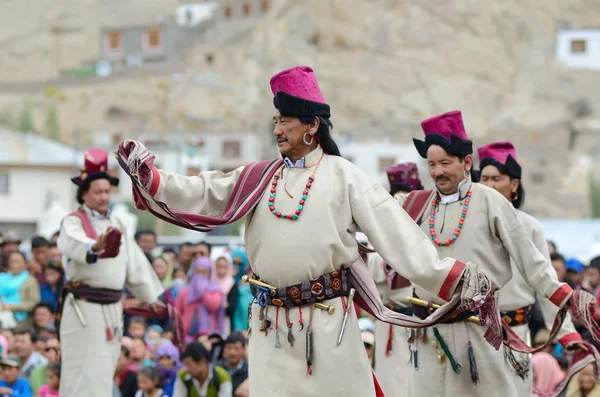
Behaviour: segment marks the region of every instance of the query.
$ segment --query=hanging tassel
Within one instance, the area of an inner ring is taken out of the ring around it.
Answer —
[[[423,344],[427,344],[428,341],[427,328],[423,328],[425,329],[422,329],[422,342]]]
[[[263,330],[266,336],[268,335],[268,331],[271,327],[272,322],[271,321],[268,317],[268,306],[266,306],[264,311],[263,326]]]
[[[299,317],[300,333],[303,330],[304,326],[303,320],[302,317],[302,310],[301,306],[298,306],[299,312]]]
[[[310,309],[310,315],[309,322],[306,333],[306,361],[307,365],[306,376],[312,376],[313,350],[313,342],[312,323],[312,319],[313,307],[311,304]]]
[[[456,358],[452,354],[448,346],[436,326],[433,330],[434,335],[440,346],[444,352],[446,356],[450,362],[452,368],[455,373],[460,374],[461,372],[461,364],[457,362]]]
[[[387,340],[386,347],[385,356],[388,357],[390,356],[392,352],[393,334],[393,326],[391,323],[389,326],[388,338]]]
[[[114,343],[114,336],[109,326],[105,312],[103,305],[101,309],[105,325],[105,330],[107,341],[111,342],[109,343]]]
[[[290,322],[289,315],[289,308],[285,308],[286,323],[288,330],[287,339],[289,344],[293,347],[293,345],[295,341],[295,339],[293,335],[292,330],[293,323]]]
[[[280,349],[281,347],[280,337],[279,332],[279,324],[278,320],[279,316],[279,307],[277,307],[276,310],[276,327],[275,325],[276,330],[275,347],[275,348]]]
[[[469,339],[468,346],[468,353],[470,368],[470,372],[471,378],[474,384],[478,384],[479,382],[479,377],[477,365],[474,353],[474,350],[471,342]]]
[[[507,359],[519,377],[524,380],[527,376],[529,371],[528,366],[523,365],[522,363],[518,361],[516,357],[514,356],[513,351],[509,348],[505,348],[504,351],[506,359]]]

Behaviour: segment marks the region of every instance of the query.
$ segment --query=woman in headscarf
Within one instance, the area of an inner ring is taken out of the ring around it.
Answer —
[[[0,273],[0,289],[1,311],[12,311],[19,327],[26,327],[32,324],[30,313],[35,306],[40,300],[40,287],[35,277],[31,276],[27,269],[27,262],[24,254],[19,251],[14,251],[7,256],[9,273]]]
[[[227,297],[225,304],[224,336],[228,335],[231,331],[231,320],[237,304],[238,298],[238,289],[233,274],[234,273],[231,259],[229,255],[225,253],[217,257],[215,264],[214,280],[219,286],[224,295]]]
[[[553,392],[558,384],[564,379],[565,375],[557,361],[551,354],[544,352],[539,352],[534,354],[532,358],[533,372],[533,383],[535,388],[542,392],[546,393]]]
[[[234,272],[234,278],[235,284],[238,284],[243,276],[248,265],[248,260],[247,255],[245,249],[241,248],[237,248],[232,251],[231,256],[233,264]]]
[[[249,304],[254,300],[249,284],[240,282],[243,275],[250,271],[250,268],[245,249],[240,248],[232,250],[232,257],[235,273],[235,281],[238,291],[238,295],[236,304],[232,314],[232,331],[247,331],[249,323],[248,322],[248,310]]]
[[[165,289],[170,288],[173,278],[173,272],[174,270],[170,258],[166,255],[161,255],[156,257],[152,260],[152,264],[153,268],[159,279],[162,283]]]
[[[177,373],[182,366],[179,359],[180,355],[176,347],[171,342],[165,342],[158,347],[156,351],[155,358],[156,366],[161,376],[164,386],[164,392],[170,397],[173,395],[174,384],[177,378]]]
[[[211,275],[213,271],[213,265],[209,257],[200,257],[195,262],[193,266],[193,275],[189,282],[189,285],[180,291],[176,301],[176,309],[183,314],[183,318],[184,330],[187,331],[188,338],[188,342],[194,341],[196,336],[201,332],[205,331],[223,333],[223,322],[225,313],[224,304],[224,295],[219,286],[211,280]]]

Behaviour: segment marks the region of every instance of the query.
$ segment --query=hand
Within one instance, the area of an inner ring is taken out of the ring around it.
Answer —
[[[158,313],[165,310],[167,306],[162,302],[162,301],[158,300],[157,301],[151,304],[150,303],[150,308],[154,313]]]
[[[92,247],[92,249],[95,253],[99,253],[101,251],[106,249],[107,245],[107,237],[114,227],[110,226],[106,231],[106,232],[99,236],[96,242]]]
[[[13,390],[9,388],[4,387],[0,387],[0,394],[3,395],[11,395],[13,394]]]
[[[11,305],[9,304],[3,304],[1,305],[2,311],[10,311],[11,309]]]

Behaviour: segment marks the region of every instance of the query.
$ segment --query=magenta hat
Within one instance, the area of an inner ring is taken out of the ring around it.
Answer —
[[[514,178],[521,179],[522,170],[518,162],[515,149],[513,144],[509,142],[494,142],[478,148],[478,153],[480,165],[480,171],[488,165],[493,165],[497,167],[499,171]]]
[[[282,115],[296,117],[319,117],[330,118],[330,107],[326,102],[316,79],[313,69],[307,66],[298,66],[283,71],[273,76],[270,81],[271,90],[274,96],[274,105]]]
[[[386,171],[391,189],[391,194],[400,191],[409,192],[415,190],[422,190],[423,188],[419,177],[417,165],[411,162],[401,163],[387,169]]]
[[[84,166],[79,175],[71,179],[73,183],[79,186],[90,182],[97,179],[107,179],[114,186],[118,186],[119,179],[111,176],[108,173],[108,152],[101,149],[89,149],[84,152]]]
[[[428,148],[432,145],[437,145],[442,147],[450,154],[457,156],[465,156],[473,153],[472,147],[472,143],[468,138],[463,122],[461,111],[455,110],[423,120],[420,124],[425,135],[425,141],[412,139],[421,157],[426,158]]]

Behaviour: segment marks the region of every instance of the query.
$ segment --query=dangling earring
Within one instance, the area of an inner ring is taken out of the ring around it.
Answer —
[[[519,196],[518,195],[518,190],[517,192],[513,192],[512,195],[512,200],[510,201],[515,201],[517,200]]]
[[[307,133],[309,132],[305,132],[303,138],[304,144],[308,146],[312,144],[313,142],[313,136],[309,134]],[[307,140],[307,135],[310,136],[310,142],[308,141]]]

